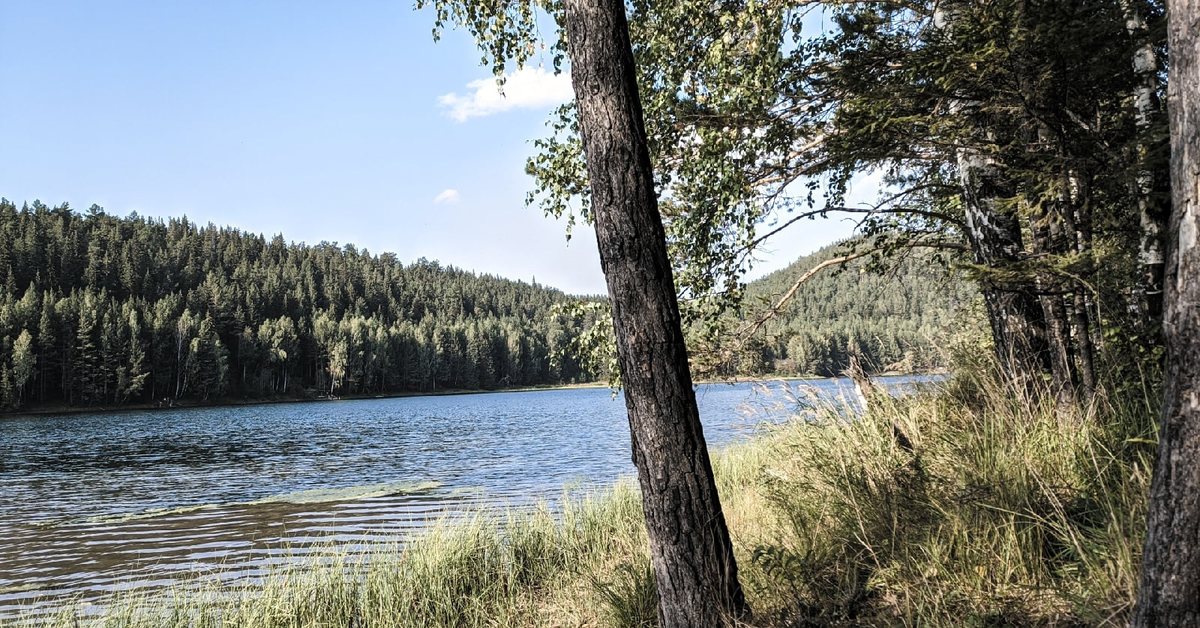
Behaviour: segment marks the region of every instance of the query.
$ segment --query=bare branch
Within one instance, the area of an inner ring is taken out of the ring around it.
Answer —
[[[826,260],[811,268],[798,278],[784,295],[765,313],[760,315],[752,326],[742,334],[743,338],[751,336],[757,332],[768,321],[778,315],[787,304],[795,295],[801,286],[822,270],[829,267],[843,264],[873,254],[881,249],[875,248],[856,252]]]

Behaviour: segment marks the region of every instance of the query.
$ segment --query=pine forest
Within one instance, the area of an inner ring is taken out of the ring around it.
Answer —
[[[404,265],[394,256],[326,243],[310,246],[179,219],[117,218],[94,206],[82,215],[65,206],[51,207],[37,202],[19,207],[7,200],[0,202],[0,267],[6,269],[0,303],[0,392],[6,409],[35,405],[94,406],[134,403],[170,405],[182,399],[196,402],[426,392],[562,384],[596,379],[560,349],[582,323],[552,310],[570,298],[559,291],[533,284],[478,275],[423,260]]]

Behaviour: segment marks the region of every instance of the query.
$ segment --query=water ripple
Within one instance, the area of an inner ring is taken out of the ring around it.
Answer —
[[[197,574],[250,583],[270,569],[334,542],[350,553],[401,540],[431,520],[453,517],[478,506],[503,505],[519,508],[559,495],[564,485],[595,486],[632,472],[624,403],[604,388],[470,395],[0,419],[0,619],[19,609],[77,596],[92,600],[114,591],[164,586]],[[794,409],[786,397],[743,384],[700,386],[698,396],[708,442],[719,446],[751,432],[764,420],[779,420]],[[837,381],[808,382],[829,396],[839,394]]]

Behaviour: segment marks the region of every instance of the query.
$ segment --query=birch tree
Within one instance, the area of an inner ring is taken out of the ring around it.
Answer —
[[[1066,397],[1090,398],[1096,387],[1097,354],[1107,338],[1107,366],[1138,363],[1118,356],[1155,347],[1131,316],[1153,284],[1139,262],[1139,174],[1154,164],[1135,157],[1161,153],[1163,143],[1153,126],[1137,127],[1146,69],[1129,61],[1148,45],[1163,64],[1159,1],[1137,2],[1146,30],[1128,28],[1122,0],[893,2],[780,0],[712,4],[687,0],[678,2],[632,1],[631,33],[646,105],[648,135],[686,322],[699,322],[703,341],[727,331],[709,323],[742,305],[742,278],[759,248],[787,229],[802,229],[808,220],[838,214],[852,218],[874,252],[871,263],[882,268],[911,251],[934,251],[947,267],[976,279],[984,295],[997,359],[1014,381],[1048,382]],[[531,198],[548,212],[588,220],[590,209],[575,109],[567,104],[551,118],[552,131],[527,166],[537,179]],[[876,201],[848,204],[846,192],[854,174],[873,170],[883,181]]]

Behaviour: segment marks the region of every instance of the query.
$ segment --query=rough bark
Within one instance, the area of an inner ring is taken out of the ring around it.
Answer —
[[[1045,324],[1041,306],[1032,286],[1007,276],[1005,271],[1021,258],[1023,246],[1019,217],[1010,202],[1016,195],[1015,186],[996,159],[979,148],[990,143],[988,124],[977,114],[978,105],[965,96],[949,99],[948,108],[951,115],[963,118],[967,137],[954,152],[962,196],[967,239],[976,265],[983,269],[980,285],[992,334],[996,356],[1002,370],[1009,379],[1023,386],[1030,386],[1049,368],[1049,360]],[[934,28],[951,33],[957,18],[954,12],[939,5],[932,18]]]
[[[1157,56],[1141,5],[1143,0],[1122,0],[1127,30],[1135,43],[1132,64],[1137,80],[1134,95],[1135,119],[1139,135],[1135,148],[1138,165],[1133,184],[1138,209],[1141,232],[1138,257],[1143,282],[1139,290],[1142,313],[1151,326],[1158,326],[1162,318],[1163,296],[1163,278],[1165,258],[1165,234],[1168,209],[1166,205],[1169,183],[1163,163],[1156,163],[1153,137],[1161,116],[1159,65]]]
[[[659,616],[662,626],[719,626],[745,614],[747,610],[698,415],[662,221],[658,209],[623,1],[619,0],[569,0],[564,3],[569,56],[588,171],[596,235],[612,307],[618,355],[633,445],[633,461],[637,467],[659,596]]]
[[[1164,401],[1159,437],[1159,452],[1150,494],[1148,529],[1134,626],[1200,626],[1200,306],[1200,184],[1200,0],[1173,0],[1168,3],[1169,44],[1172,58],[1168,84],[1168,105],[1171,133],[1171,171],[1173,205],[1168,230],[1163,333],[1167,350]]]
[[[1075,391],[1076,381],[1075,373],[1076,365],[1072,343],[1068,311],[1061,295],[1052,292],[1039,297],[1046,322],[1048,344],[1050,348],[1051,368],[1053,391],[1061,405],[1070,405],[1076,401]],[[1048,285],[1045,290],[1054,291]]]
[[[1075,401],[1076,366],[1074,356],[1070,321],[1063,295],[1068,292],[1061,279],[1046,271],[1039,271],[1035,283],[1045,325],[1050,362],[1050,370],[1054,392],[1061,404],[1067,405]],[[1033,255],[1060,256],[1067,252],[1064,230],[1065,215],[1074,210],[1062,198],[1053,203],[1040,202],[1032,212],[1031,230],[1032,250]]]
[[[1023,247],[1019,221],[1013,210],[1002,207],[1007,200],[1015,196],[996,163],[976,150],[964,147],[958,151],[957,163],[963,195],[968,239],[976,264],[986,269],[1001,272],[1019,260]],[[980,280],[997,358],[1010,379],[1026,384],[1036,381],[1047,366],[1048,349],[1042,308],[1033,292],[1012,282],[985,275]]]
[[[1095,349],[1093,344],[1090,317],[1086,296],[1082,288],[1075,287],[1071,300],[1071,319],[1072,335],[1078,348],[1076,353],[1079,378],[1080,392],[1083,399],[1089,401],[1095,398],[1098,383],[1096,378],[1094,357]]]

